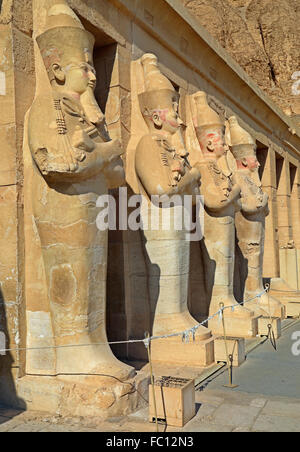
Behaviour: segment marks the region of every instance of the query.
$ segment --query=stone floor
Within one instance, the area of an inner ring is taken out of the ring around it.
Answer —
[[[203,383],[196,392],[197,416],[181,430],[167,426],[166,432],[300,432],[300,356],[294,356],[291,351],[293,342],[291,336],[294,331],[300,331],[300,321],[284,332],[283,336],[278,343],[278,352],[274,351],[269,342],[262,345],[250,354],[245,364],[240,368],[234,370],[234,382],[240,386],[234,390],[223,387],[228,377],[227,372],[223,370]],[[146,408],[130,416],[102,421],[96,418],[61,418],[33,412],[20,412],[0,406],[0,432],[156,432],[156,426],[148,423],[148,409]],[[165,431],[165,426],[159,425],[160,432]]]

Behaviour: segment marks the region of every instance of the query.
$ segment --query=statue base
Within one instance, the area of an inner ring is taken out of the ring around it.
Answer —
[[[75,376],[66,377],[32,376],[25,376],[17,381],[17,390],[19,398],[25,402],[27,410],[40,411],[63,416],[85,416],[98,417],[102,419],[127,415],[145,406],[144,396],[147,399],[150,380],[149,374],[141,370],[133,379],[123,382],[111,378],[94,376],[87,376],[83,377]]]
[[[274,332],[275,339],[279,339],[281,336],[281,319],[273,317],[270,320],[270,317],[262,317],[258,319],[258,334],[261,336],[268,336],[270,331],[269,326],[270,325],[272,326],[273,334]]]
[[[254,312],[256,315],[266,317],[270,316],[278,319],[283,320],[286,318],[286,308],[281,302],[276,305],[272,303],[270,303],[270,307],[267,303],[258,303],[256,300],[255,302],[251,302],[247,304],[247,308]],[[272,299],[274,298],[273,296]]]
[[[207,367],[214,363],[214,341],[213,336],[205,340],[195,337],[195,342],[190,334],[189,342],[187,343],[183,342],[181,337],[177,337],[162,339],[158,339],[151,342],[151,358],[154,364],[166,364],[174,366],[182,366],[194,368],[200,368]]]
[[[297,318],[300,316],[300,291],[295,290],[290,287],[284,280],[280,278],[275,278],[277,279],[272,279],[271,284],[271,288],[269,294],[280,301],[285,307],[286,311],[286,317],[290,317]]]
[[[286,317],[289,318],[299,318],[300,316],[300,302],[288,302],[286,305]]]
[[[260,317],[255,316],[247,317],[235,316],[234,313],[230,313],[226,312],[224,316],[225,321],[225,325],[226,335],[228,336],[240,338],[250,338],[258,336],[258,318]],[[212,331],[214,335],[220,336],[224,336],[224,332],[223,323],[219,317],[215,317],[215,318],[209,321],[208,327]]]
[[[216,362],[223,362],[227,363],[228,357],[226,351],[226,346],[227,344],[227,350],[229,355],[231,354],[233,359],[232,363],[233,367],[240,367],[246,360],[245,339],[243,338],[226,337],[226,343],[225,345],[225,340],[224,336],[220,336],[215,338],[215,358]]]

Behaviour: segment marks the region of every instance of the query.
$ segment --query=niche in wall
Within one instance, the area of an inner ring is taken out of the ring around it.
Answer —
[[[281,184],[282,178],[282,174],[284,163],[284,158],[277,153],[276,154],[276,186],[277,190],[279,189]]]
[[[259,176],[262,182],[262,185],[264,185],[264,174],[266,166],[268,154],[268,147],[258,141],[256,142],[257,146],[257,150],[256,155],[257,153],[257,158],[260,164],[259,172]]]
[[[289,165],[290,169],[289,174],[290,172],[290,186],[291,192],[292,194],[295,190],[296,186],[295,186],[297,170],[297,167],[291,163]]]
[[[124,259],[124,249],[122,232],[118,231],[108,231],[108,252],[106,312],[106,326],[108,341],[112,342],[127,339],[127,326],[126,317],[125,294]],[[91,24],[82,17],[80,17],[85,29],[89,31],[95,36],[94,59],[94,65],[97,77],[97,83],[95,91],[95,97],[102,111],[106,117],[107,128],[111,138],[114,139],[116,135],[121,137],[121,132],[117,131],[118,123],[113,123],[113,130],[111,130],[110,118],[113,116],[113,111],[116,104],[112,105],[112,98],[111,94],[119,83],[118,78],[118,70],[116,70],[118,45],[113,39],[101,30]],[[122,345],[111,347],[115,355],[119,358],[127,359],[127,347]],[[109,191],[116,201],[118,212],[119,202],[118,189]],[[117,101],[117,108],[121,104]]]

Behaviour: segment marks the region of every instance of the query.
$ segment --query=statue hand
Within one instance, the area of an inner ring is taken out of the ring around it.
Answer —
[[[109,163],[117,159],[124,154],[124,150],[121,141],[118,139],[108,142],[102,143],[98,145],[98,150],[103,159],[104,162]]]
[[[104,173],[106,178],[107,184],[109,189],[117,188],[126,184],[125,175],[122,159],[119,157],[106,166],[105,170],[104,168]]]
[[[41,148],[37,149],[34,153],[34,157],[37,164],[43,175],[47,175],[51,173],[66,173],[75,172],[78,168],[78,164],[73,155],[73,150],[65,143],[60,143],[58,151],[53,149]]]
[[[95,144],[94,142],[86,132],[79,126],[77,126],[74,133],[72,137],[72,145],[74,148],[89,152],[93,151],[95,148]]]
[[[199,168],[199,164],[197,162],[192,168],[190,171],[190,175],[194,178],[193,179],[200,183],[201,177],[201,173]]]

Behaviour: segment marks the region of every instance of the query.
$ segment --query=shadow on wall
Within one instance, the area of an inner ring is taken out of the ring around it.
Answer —
[[[234,296],[237,302],[247,301],[244,298],[245,289],[246,281],[248,277],[248,259],[245,259],[240,248],[239,243],[236,237],[235,252],[235,256],[234,279]]]
[[[161,272],[159,266],[150,261],[146,247],[147,241],[143,231],[127,231],[126,236],[128,242],[124,245],[127,247],[127,257],[128,267],[126,270],[128,274],[125,276],[127,280],[127,296],[128,300],[127,313],[127,319],[128,323],[127,328],[128,339],[144,339],[147,332],[152,336],[153,334],[153,328],[155,311],[160,292],[160,278]],[[128,345],[128,359],[136,368],[140,368],[148,359],[147,351],[143,343],[137,343]]]
[[[188,304],[190,312],[195,319],[200,322],[207,318],[209,314],[210,301],[214,282],[214,278],[216,263],[209,258],[203,238],[201,241],[192,241],[190,245],[190,267],[189,290],[189,304]]]
[[[26,405],[25,401],[19,398],[16,390],[15,381],[17,377],[18,367],[16,364],[16,352],[6,352],[5,356],[0,353],[0,405],[4,405],[24,410],[26,409]],[[0,349],[6,348],[10,348],[10,341],[7,322],[8,308],[5,302],[1,289],[0,290]],[[6,422],[4,421],[0,423]]]
[[[107,312],[106,316],[107,328],[107,336],[109,342],[120,341],[127,341],[127,317],[126,304],[124,258],[124,248],[122,231],[118,230],[114,231],[109,229],[108,236],[108,250],[107,273]],[[128,357],[127,345],[123,344],[110,346],[116,357],[121,360],[126,361]],[[119,196],[118,189],[109,191],[116,201],[117,205],[117,216],[119,211]],[[119,218],[117,217],[117,225],[119,222]]]
[[[146,263],[147,273],[147,285],[146,287],[147,293],[145,309],[145,313],[147,316],[148,327],[148,331],[152,337],[153,331],[154,320],[156,308],[160,293],[160,282],[161,272],[160,267],[156,264],[152,263],[149,257],[147,250],[147,240],[142,230],[141,232],[142,238],[142,246],[144,258]],[[163,241],[157,241],[163,248]],[[143,344],[141,345],[145,348]]]
[[[146,331],[152,334],[155,307],[158,299],[159,291],[159,277],[153,281],[152,274],[161,275],[158,267],[150,263],[146,248],[146,241],[143,231],[139,230],[135,231],[130,230],[124,231],[116,231],[109,231],[108,252],[107,295],[107,333],[109,342],[137,339],[144,339]],[[143,343],[111,345],[113,352],[117,358],[139,368],[147,361],[147,352]],[[117,202],[117,213],[119,213],[119,200],[118,189],[111,192]],[[130,215],[134,209],[129,208]],[[120,220],[117,216],[117,225]]]

